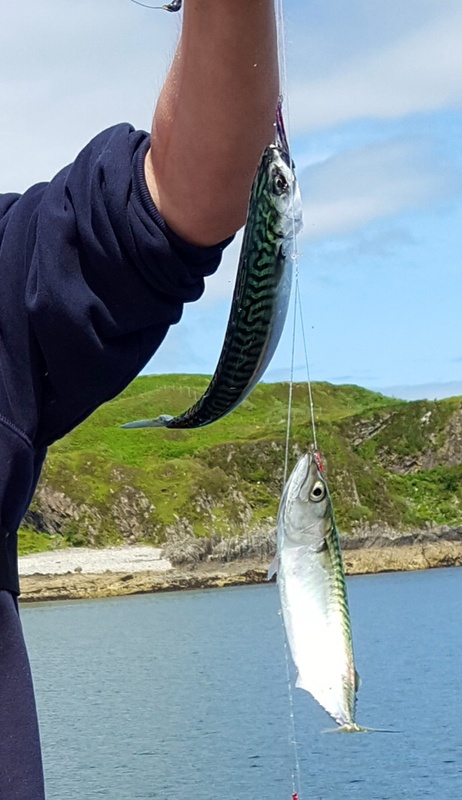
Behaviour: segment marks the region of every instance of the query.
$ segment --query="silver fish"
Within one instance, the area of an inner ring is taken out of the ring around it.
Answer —
[[[356,694],[359,682],[354,662],[351,626],[341,548],[329,491],[316,456],[306,453],[298,461],[285,487],[278,514],[277,554],[268,574],[269,578],[277,571],[283,618],[290,650],[298,673],[296,685],[309,692],[332,717],[345,732],[365,731],[355,723]]]
[[[294,261],[293,257],[295,236],[302,228],[302,203],[292,163],[279,107],[277,121],[277,143],[267,147],[262,156],[252,187],[231,309],[222,349],[216,370],[203,396],[188,410],[176,417],[164,414],[154,419],[142,420],[125,424],[122,428],[166,427],[171,428],[196,428],[210,424],[230,413],[249,395],[262,376],[271,360],[283,330],[290,298]]]

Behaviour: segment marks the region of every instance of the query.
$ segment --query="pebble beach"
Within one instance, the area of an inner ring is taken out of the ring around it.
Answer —
[[[69,548],[23,556],[19,560],[21,602],[38,602],[52,600],[90,599],[147,593],[183,590],[216,588],[245,584],[266,583],[269,562],[264,559],[244,559],[228,562],[203,562],[176,567],[162,557],[162,550],[151,546],[123,546],[103,549]],[[346,575],[372,574],[380,572],[409,571],[441,567],[462,566],[462,540],[404,546],[392,546],[344,551],[344,563]]]
[[[30,576],[38,574],[47,575],[63,575],[69,573],[102,574],[108,572],[118,573],[163,572],[172,569],[171,563],[161,557],[161,549],[148,546],[120,546],[101,550],[88,548],[68,548],[23,556],[19,557],[19,576]]]
[[[145,593],[193,589],[214,588],[245,583],[257,583],[266,580],[267,563],[249,561],[226,564],[195,564],[182,568],[174,568],[170,562],[162,558],[161,549],[150,546],[121,546],[103,549],[67,548],[19,557],[19,569],[21,589],[20,602],[37,602],[55,600],[91,599]]]

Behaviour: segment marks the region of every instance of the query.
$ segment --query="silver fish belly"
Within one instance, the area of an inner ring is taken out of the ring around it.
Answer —
[[[310,453],[299,459],[286,485],[279,509],[277,555],[268,575],[277,571],[283,618],[291,654],[298,673],[297,686],[309,692],[345,731],[361,731],[354,719],[358,677],[355,669],[350,618],[341,549],[328,487],[315,459]]]
[[[196,428],[208,425],[230,413],[250,394],[262,376],[271,360],[283,330],[289,304],[294,266],[294,240],[302,225],[302,208],[300,195],[283,130],[278,128],[281,132],[281,141],[265,148],[253,183],[231,308],[223,345],[216,370],[206,391],[192,407],[177,417],[164,414],[154,419],[142,420],[125,424],[122,428],[164,427],[173,428]]]

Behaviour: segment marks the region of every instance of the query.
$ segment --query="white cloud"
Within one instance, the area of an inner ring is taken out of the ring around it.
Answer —
[[[426,141],[413,139],[383,142],[342,152],[311,165],[301,172],[300,182],[304,204],[305,227],[300,239],[320,239],[335,235],[353,233],[375,220],[391,216],[410,209],[423,208],[432,203],[451,196],[456,184],[457,176]],[[207,281],[203,302],[204,307],[215,306],[225,300],[230,301],[233,292],[242,238],[242,230],[231,246],[226,249],[220,269]],[[377,234],[377,241],[370,242],[369,250],[384,250],[385,244]],[[409,244],[410,235],[405,231],[399,234],[399,245]],[[390,233],[386,239],[386,247],[390,248]]]
[[[456,184],[456,176],[428,144],[420,140],[406,141],[399,140],[370,145],[339,153],[334,156],[304,170],[300,177],[300,182],[304,204],[304,227],[303,236],[307,238],[319,238],[353,231],[377,219],[390,216],[409,209],[422,208],[435,201],[452,195]]]
[[[462,47],[462,7],[460,2],[441,1],[400,4],[401,8],[389,3],[381,7],[374,6],[374,13],[370,14],[370,3],[356,2],[356,17],[343,27],[327,18],[323,21],[329,33],[324,47],[318,42],[316,49],[317,63],[309,52],[310,32],[307,28],[305,48],[293,56],[293,76],[290,97],[292,131],[299,132],[325,127],[360,118],[392,119],[408,114],[462,106]],[[321,25],[315,30],[322,43],[323,29]],[[301,46],[300,35],[295,37],[295,47]],[[356,22],[361,37],[353,29]],[[335,30],[335,42],[330,41]],[[334,9],[338,3],[329,3]],[[342,33],[344,42],[338,41]],[[334,53],[332,44],[338,45]],[[393,14],[398,24],[393,24]],[[398,25],[403,17],[403,26]]]
[[[173,15],[138,7],[126,0],[80,0],[77,4],[57,0],[44,0],[38,4],[21,2],[12,4],[5,11],[0,29],[0,50],[2,62],[0,81],[0,103],[2,110],[2,125],[0,137],[0,191],[21,191],[34,182],[49,179],[76,155],[91,137],[107,126],[126,120],[138,127],[148,128],[157,95],[174,49],[179,23]]]

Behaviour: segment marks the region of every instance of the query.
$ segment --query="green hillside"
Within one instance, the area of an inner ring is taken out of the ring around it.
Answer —
[[[215,537],[246,536],[274,526],[282,486],[289,386],[285,384],[260,384],[240,408],[218,423],[195,431],[155,429],[120,430],[125,421],[184,411],[201,395],[210,380],[205,376],[165,375],[138,378],[123,394],[109,403],[52,448],[37,491],[21,533],[21,552],[69,544],[99,546],[125,542],[162,543],[175,536]],[[452,526],[462,525],[462,397],[436,402],[408,402],[394,400],[355,386],[335,386],[325,383],[313,384],[317,434],[341,531],[348,534],[376,523],[385,523],[397,530],[425,527],[429,522]],[[306,383],[294,386],[290,465],[313,442]]]

